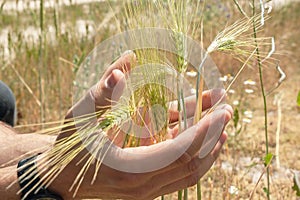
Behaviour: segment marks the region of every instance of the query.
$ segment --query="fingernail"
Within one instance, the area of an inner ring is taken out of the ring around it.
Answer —
[[[129,55],[127,54],[132,54],[134,52],[131,50],[127,50],[121,54],[123,55],[121,56]]]
[[[229,113],[230,115],[230,117],[228,121],[233,117],[233,108],[228,104],[222,104],[218,106],[215,110],[223,110]]]
[[[230,120],[233,116],[234,111],[233,110],[232,106],[231,106],[227,104],[225,108],[230,114],[231,115],[230,118]]]
[[[210,93],[211,99],[211,101],[212,105],[213,105],[219,102],[219,101],[224,102],[226,99],[226,91],[222,88],[214,88],[216,89],[212,89]]]
[[[226,142],[226,138],[225,137],[221,137],[220,139],[220,143],[223,144]]]
[[[212,90],[213,93],[218,95],[222,95],[226,93],[224,92],[226,92],[224,88],[216,88]]]
[[[110,89],[114,88],[117,83],[117,80],[116,80],[114,75],[113,74],[114,70],[113,70],[109,77],[106,79],[105,83],[105,87],[109,89]]]
[[[224,132],[226,136],[222,135],[221,135],[220,139],[220,143],[223,144],[225,143],[227,139],[227,134],[225,130]]]

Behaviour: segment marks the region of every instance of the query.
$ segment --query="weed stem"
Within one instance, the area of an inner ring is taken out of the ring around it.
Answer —
[[[259,74],[261,90],[262,95],[263,99],[264,107],[264,124],[266,148],[266,157],[269,153],[268,142],[268,127],[267,108],[267,103],[266,96],[264,88],[263,77],[262,65],[260,57],[259,48],[258,50],[257,36],[256,23],[254,19],[253,20],[253,36],[255,41],[256,49],[257,60],[259,69]],[[269,168],[268,166],[266,170],[267,174],[267,192],[266,192],[268,200],[270,200],[270,179]],[[252,0],[253,5],[252,9],[253,15],[254,17],[256,13],[255,6],[255,0]]]

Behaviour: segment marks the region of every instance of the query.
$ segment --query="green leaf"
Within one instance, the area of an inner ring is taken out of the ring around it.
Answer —
[[[269,153],[263,158],[265,166],[269,165],[273,158],[273,154]]]
[[[292,188],[295,192],[296,190],[296,196],[300,197],[300,182],[299,178],[300,178],[298,173],[295,172],[294,175],[294,186]]]
[[[239,112],[237,108],[235,108],[234,111],[233,119],[234,123],[234,126],[236,129],[239,121]]]
[[[265,195],[269,196],[269,190],[265,187],[264,186],[263,191],[267,194]]]
[[[298,93],[297,100],[297,104],[300,108],[300,91]]]

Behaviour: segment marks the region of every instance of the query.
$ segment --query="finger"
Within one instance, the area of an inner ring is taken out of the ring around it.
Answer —
[[[215,143],[210,143],[211,147],[213,148],[218,140],[226,125],[228,123],[232,116],[233,111],[231,106],[224,104],[226,105],[221,105],[217,107],[214,111],[205,117],[200,120],[194,127],[196,127],[196,131],[194,134],[190,132],[190,138],[186,137],[184,134],[184,132],[178,136],[175,140],[183,140],[179,142],[183,142],[184,140],[191,142],[188,149],[187,148],[186,153],[192,157],[199,153],[200,148],[207,144],[202,142],[210,142],[210,138],[214,137],[218,138],[217,139]]]
[[[232,108],[228,106],[229,108],[224,107],[224,108],[217,109],[204,118],[196,125],[189,128],[174,139],[165,141],[154,145],[141,147],[121,149],[114,146],[111,146],[105,157],[104,161],[111,166],[118,166],[120,170],[135,173],[141,173],[157,171],[166,168],[168,169],[176,167],[191,160],[199,151],[205,138],[206,134],[213,133],[219,134],[218,131],[222,131],[231,117],[231,112],[226,109]]]
[[[180,134],[179,129],[179,123],[177,122],[173,122],[175,123],[169,124],[167,135],[167,138],[170,139],[177,137]],[[185,129],[190,127],[194,125],[193,122],[194,124],[194,117],[192,117],[185,120],[186,121],[181,121],[181,126],[180,124],[181,132],[185,130]]]
[[[185,103],[186,112],[187,118],[192,117],[194,114],[195,109],[196,105],[196,96],[189,96],[184,99]],[[178,101],[173,101],[169,103],[169,118],[170,122],[173,122],[178,121],[179,114],[178,109]]]
[[[179,190],[195,185],[199,180],[211,167],[217,158],[222,149],[222,147],[225,142],[227,138],[227,134],[223,133],[220,138],[213,151],[209,155],[202,159],[196,158],[192,159],[189,163],[179,168],[174,169],[168,172],[166,172],[155,177],[151,180],[154,184],[155,181],[159,183],[164,186],[156,189],[160,192],[154,194],[153,197],[159,196],[173,192]]]
[[[202,94],[202,109],[203,111],[208,109],[210,108],[220,101],[220,102],[224,102],[226,99],[225,93],[226,94],[224,89],[221,89],[217,88],[219,89],[214,89],[206,91],[205,90]]]
[[[120,58],[118,58],[115,62],[110,65],[103,75],[101,79],[106,79],[111,73],[114,69],[118,69],[124,73],[126,73],[130,71],[133,64],[134,65],[136,61],[136,56],[134,52],[130,50],[127,50],[122,54]]]
[[[223,89],[211,89],[213,90],[204,91],[202,94],[202,109],[203,111],[208,109],[217,103],[221,99],[222,99],[221,102],[224,102],[226,98],[225,95],[225,90]],[[196,106],[196,96],[194,95],[195,96],[190,96],[185,98],[185,103],[187,119],[193,116],[195,112]],[[170,122],[173,122],[178,120],[179,113],[178,112],[178,101],[174,101],[170,103],[169,112]]]
[[[213,115],[209,115],[209,119],[207,116],[198,123],[199,128],[197,132],[194,136],[190,136],[192,139],[191,143],[189,147],[172,165],[168,166],[168,168],[173,168],[179,165],[182,165],[188,162],[192,157],[196,155],[202,158],[212,151],[214,147],[220,138],[221,133],[223,132],[226,125],[232,116],[232,110],[231,106],[224,104],[226,105],[221,105],[217,107],[217,108],[213,113]],[[181,137],[184,132],[177,137]],[[199,152],[200,149],[200,154]]]
[[[100,109],[105,110],[111,106],[112,101],[117,101],[121,95],[125,86],[125,73],[129,71],[132,64],[134,64],[136,58],[134,52],[130,51],[121,56],[117,61],[108,68],[98,83],[92,87],[88,93],[78,102],[71,108],[67,114],[66,119],[75,117],[88,115],[100,110]]]
[[[90,92],[95,101],[95,105],[99,107],[103,107],[111,105],[112,102],[117,102],[120,97],[125,87],[125,83],[126,73],[130,72],[131,66],[135,64],[136,58],[135,54],[131,51],[127,51],[114,63],[108,68],[98,83],[92,88]]]

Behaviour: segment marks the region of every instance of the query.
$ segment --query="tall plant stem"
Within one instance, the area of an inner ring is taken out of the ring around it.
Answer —
[[[194,124],[198,122],[200,120],[202,113],[202,95],[204,83],[202,75],[202,73],[201,72],[200,78],[198,90],[198,94],[199,96],[200,94],[200,98],[198,95],[197,103],[196,111],[195,113],[194,120]],[[197,200],[201,200],[202,199],[201,192],[201,182],[200,179],[197,183]],[[201,71],[203,71],[202,69]]]
[[[201,119],[202,111],[202,94],[204,85],[204,81],[202,76],[203,72],[203,70],[201,70],[201,73],[199,79],[198,88],[197,86],[198,95],[201,95],[197,98],[196,110],[194,116],[194,124],[195,124]]]
[[[184,200],[188,200],[188,189],[186,187],[184,190]]]
[[[269,151],[268,144],[269,144],[268,139],[268,126],[267,109],[267,105],[266,94],[264,89],[263,76],[262,65],[259,50],[258,48],[257,37],[256,23],[254,19],[253,20],[253,36],[255,40],[256,47],[257,63],[258,61],[259,73],[260,83],[264,106],[264,127],[265,133],[266,151],[266,157],[269,153]],[[267,167],[267,193],[266,191],[268,200],[270,200],[270,178],[269,167]],[[254,17],[256,13],[255,8],[255,0],[252,0],[253,5],[252,13]]]
[[[181,133],[181,131],[187,129],[187,118],[185,106],[184,95],[182,85],[183,87],[183,75],[181,72],[177,77],[177,86],[178,98],[178,102],[179,122],[179,133]],[[185,187],[184,191],[178,191],[178,200],[182,200],[182,194],[184,198],[184,200],[188,200],[188,189],[186,188]],[[183,116],[183,122],[184,126],[183,127],[181,126],[182,118]]]
[[[177,89],[178,103],[178,107],[177,109],[179,114],[178,119],[179,128],[178,126],[178,132],[181,133],[182,129],[181,125],[182,117],[182,112],[181,114],[182,109],[180,108],[182,108],[181,103],[181,92],[180,77],[181,79],[179,72],[177,75]],[[183,191],[181,190],[179,190],[177,196],[178,194],[178,200],[182,200],[182,195]]]
[[[196,86],[196,99],[197,103],[196,108],[194,115],[194,124],[195,124],[200,120],[202,113],[202,94],[204,85],[203,74],[203,70],[204,72],[203,66],[208,55],[208,52],[206,52],[203,57],[198,69],[197,81]],[[201,200],[202,199],[201,192],[201,182],[200,179],[197,183],[197,200]]]
[[[180,98],[181,96],[183,110],[184,122],[184,130],[188,129],[187,128],[187,116],[186,111],[184,97],[183,90],[181,87],[181,93],[179,94],[181,94]],[[185,188],[184,191],[184,200],[188,200],[188,188]],[[184,83],[180,84],[183,85],[183,84]]]
[[[197,187],[197,200],[201,200],[202,199],[201,192],[201,184],[200,180],[199,180],[196,187]]]
[[[45,102],[45,98],[44,93],[45,95],[44,86],[44,80],[42,79],[46,78],[44,76],[43,57],[43,52],[44,34],[44,0],[41,0],[40,3],[40,25],[39,48],[39,61],[40,65],[39,70],[39,81],[40,99],[41,104],[40,109],[40,114],[42,125],[45,121],[45,108],[44,110]]]
[[[182,190],[178,191],[177,197],[178,195],[178,200],[182,200],[182,195],[183,191]]]

